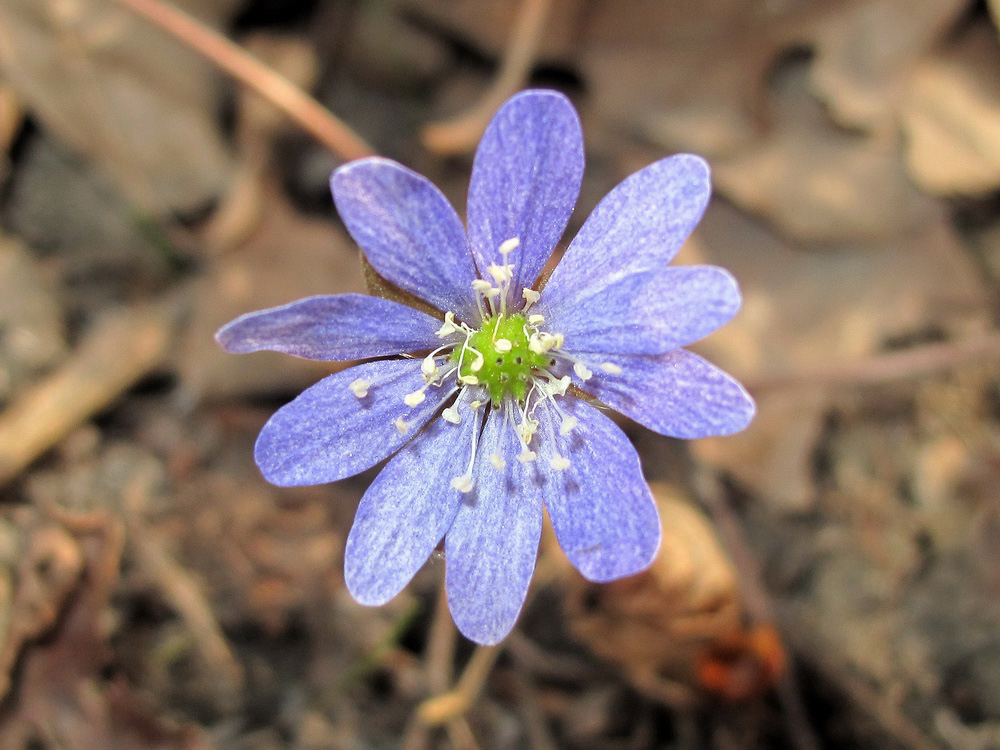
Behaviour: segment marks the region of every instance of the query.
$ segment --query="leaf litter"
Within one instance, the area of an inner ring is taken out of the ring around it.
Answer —
[[[4,5],[0,74],[30,122],[10,143],[0,200],[10,304],[0,305],[3,419],[61,372],[84,373],[67,392],[80,405],[5,486],[0,518],[0,650],[8,691],[0,733],[9,747],[473,747],[654,747],[685,737],[686,747],[810,747],[789,703],[766,702],[797,672],[808,721],[824,745],[848,741],[857,747],[985,748],[1000,731],[995,489],[1000,479],[1000,395],[994,359],[970,360],[898,380],[804,384],[788,376],[876,366],[881,356],[995,334],[998,279],[995,129],[997,28],[985,9],[967,2],[723,1],[701,4],[553,1],[530,81],[567,89],[585,120],[591,165],[579,216],[625,174],[675,150],[697,150],[713,163],[717,197],[680,260],[731,267],[744,288],[745,308],[731,326],[699,344],[702,352],[757,388],[759,419],[742,435],[681,445],[624,423],[657,487],[666,539],[655,568],[633,580],[597,588],[575,577],[547,545],[522,623],[497,657],[472,657],[484,669],[461,671],[470,653],[433,624],[442,561],[434,556],[409,589],[384,609],[359,608],[342,589],[341,555],[351,516],[370,475],[327,487],[286,491],[263,484],[250,460],[252,438],[274,407],[328,370],[259,358],[251,365],[215,352],[208,334],[234,315],[312,294],[364,290],[360,259],[318,193],[305,200],[288,186],[310,186],[337,161],[243,103],[228,126],[220,115],[238,97],[209,64],[108,1]],[[365,9],[361,32],[329,2],[289,4],[283,22],[266,2],[199,4],[198,9],[304,88],[322,90],[346,121],[373,125],[360,134],[442,185],[460,207],[468,164],[422,151],[419,126],[472,108],[492,83],[522,5],[478,0],[390,0]],[[132,305],[172,293],[181,343],[121,381],[114,367],[88,365],[87,337],[116,304]],[[773,620],[761,620],[746,561],[716,513],[702,514],[706,475],[716,481],[759,570]],[[118,199],[64,202],[66,170],[36,158],[43,147]],[[124,237],[137,216],[155,216],[173,262]],[[443,691],[464,706],[439,729],[419,726],[417,706]],[[392,34],[405,34],[421,65],[401,65]],[[75,387],[108,394],[84,409]],[[364,45],[342,56],[337,45],[363,32]],[[322,24],[347,19],[335,36]]]

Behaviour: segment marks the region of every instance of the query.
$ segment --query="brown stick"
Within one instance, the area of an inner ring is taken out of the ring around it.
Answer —
[[[427,148],[436,154],[446,156],[468,152],[475,146],[496,110],[523,85],[532,67],[551,7],[551,0],[523,0],[518,12],[509,43],[504,52],[499,71],[490,87],[480,100],[465,113],[449,120],[427,125],[420,137]]]
[[[119,0],[120,3],[159,28],[169,33],[201,54],[241,82],[253,89],[281,110],[335,154],[346,160],[352,160],[375,154],[374,150],[341,120],[290,81],[259,61],[239,46],[182,11],[159,0]]]
[[[125,390],[160,364],[168,353],[176,319],[175,304],[164,304],[144,309],[117,312],[100,321],[66,363],[56,372],[19,397],[0,417],[0,485],[10,481],[34,460],[61,440],[83,421],[110,404]]]

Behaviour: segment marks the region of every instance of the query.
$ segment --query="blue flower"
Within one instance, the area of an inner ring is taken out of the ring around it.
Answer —
[[[217,340],[231,353],[271,350],[324,361],[369,360],[324,379],[277,412],[262,429],[254,458],[268,481],[283,486],[326,483],[352,476],[390,458],[361,500],[345,549],[345,583],[358,602],[378,606],[397,596],[444,538],[448,602],[456,624],[468,638],[493,645],[510,633],[532,578],[546,508],[563,551],[585,577],[601,583],[639,572],[650,564],[660,544],[660,521],[634,449],[622,431],[593,402],[600,402],[658,433],[683,439],[732,433],[746,427],[755,412],[752,400],[735,380],[683,348],[731,320],[741,304],[736,282],[725,270],[707,266],[667,267],[705,209],[710,194],[709,169],[697,156],[677,155],[657,162],[628,177],[597,206],[542,289],[539,276],[566,227],[579,192],[584,160],[580,122],[569,100],[554,91],[526,91],[510,99],[495,116],[477,150],[468,194],[468,233],[444,195],[425,178],[386,158],[368,158],[346,164],[330,178],[336,208],[371,265],[385,279],[442,311],[438,318],[394,301],[357,294],[313,297],[240,317],[217,332]]]

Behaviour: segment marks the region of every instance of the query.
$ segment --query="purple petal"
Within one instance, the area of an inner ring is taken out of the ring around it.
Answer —
[[[643,477],[637,454],[625,435],[608,417],[578,399],[566,398],[559,401],[567,415],[577,418],[578,425],[566,436],[559,434],[560,421],[550,408],[539,408],[534,414],[540,422],[538,467],[545,473],[545,502],[559,543],[573,565],[589,580],[604,582],[641,572],[651,563],[659,547],[661,534],[659,516],[647,484]],[[561,472],[551,466],[556,452],[571,463]]]
[[[386,458],[411,439],[452,392],[445,387],[427,389],[424,403],[412,408],[405,405],[402,398],[425,385],[420,371],[421,359],[378,361],[360,365],[327,377],[305,391],[274,414],[262,429],[255,446],[255,459],[266,479],[279,486],[295,486],[327,483],[357,474]],[[367,395],[359,398],[350,387],[358,379],[370,382]],[[404,433],[396,427],[396,419],[403,419],[408,426]]]
[[[709,169],[706,161],[694,155],[679,154],[654,163],[629,176],[605,197],[586,221],[546,284],[544,296],[560,307],[573,307],[593,293],[630,275],[663,268],[671,261],[703,214],[711,192]]]
[[[668,267],[669,268],[632,275],[620,280],[577,304],[575,308],[554,307],[544,300],[538,308],[546,317],[546,326],[549,331],[563,333],[566,338],[565,350],[570,351],[629,354],[658,354],[689,344],[700,339],[730,321],[740,307],[741,299],[735,279],[724,269],[711,266]]]
[[[582,134],[578,116],[566,96],[550,91],[525,91],[513,97],[500,109],[487,129],[476,153],[471,179],[468,204],[468,223],[470,246],[481,271],[485,274],[487,265],[504,263],[498,251],[501,244],[516,237],[521,243],[508,257],[507,262],[515,265],[511,286],[512,302],[518,310],[523,303],[521,289],[534,283],[565,229],[579,193],[584,164]]]
[[[230,353],[245,353],[265,350],[276,351],[309,359],[328,361],[343,361],[403,353],[437,347],[440,342],[435,334],[441,322],[413,308],[392,301],[360,294],[309,297],[278,307],[246,314],[232,321],[216,333],[216,341]]]
[[[582,388],[615,410],[656,432],[676,438],[693,439],[716,435],[728,435],[744,429],[754,417],[755,406],[751,397],[738,382],[697,355],[680,348],[662,355],[594,355],[573,353],[591,367],[593,375]],[[609,363],[622,369],[619,374],[609,374],[599,366],[603,363]]]
[[[473,411],[466,406],[471,397],[456,405],[464,420],[458,426],[441,419],[433,419],[429,427],[398,453],[375,479],[361,500],[345,549],[345,578],[349,592],[363,605],[381,605],[397,595],[423,565],[451,525],[461,501],[461,494],[450,486],[451,478],[464,473],[468,463],[474,435],[479,430],[482,410]]]
[[[445,540],[447,595],[453,618],[460,631],[470,639],[483,645],[492,645],[503,639],[511,630],[523,605],[535,564],[543,519],[541,489],[535,467],[515,460],[520,446],[513,430],[495,411],[489,416],[480,442],[475,469],[473,490],[466,495]],[[506,466],[498,470],[490,461],[492,455],[503,457]]]
[[[475,300],[471,288],[472,281],[478,278],[460,219],[444,195],[427,179],[395,162],[383,158],[371,157],[352,162],[336,170],[331,177],[331,188],[337,208],[351,235],[363,250],[369,262],[385,279],[425,300],[443,311],[453,311],[462,319],[475,319]]]

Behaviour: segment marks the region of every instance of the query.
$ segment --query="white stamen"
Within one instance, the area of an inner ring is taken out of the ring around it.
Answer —
[[[537,431],[539,424],[536,420],[527,419],[515,428],[523,441],[526,444],[530,443],[532,438]]]
[[[481,279],[477,279],[472,281],[472,287],[474,291],[479,292],[485,294],[493,289],[492,285],[487,281]]]
[[[356,397],[360,399],[367,396],[371,383],[371,382],[363,378],[358,378],[351,383],[348,387]]]
[[[437,370],[437,364],[433,355],[429,355],[422,361],[421,368],[421,372],[425,378],[429,378],[435,374]]]
[[[437,337],[442,338],[458,331],[459,329],[454,320],[454,313],[450,311],[445,313],[444,319],[444,323],[436,333]]]
[[[530,335],[528,345],[529,350],[537,354],[543,354],[547,351],[543,342],[538,333]]]
[[[528,323],[531,325],[536,326],[544,322],[544,315],[540,314],[533,314],[528,317]]]
[[[507,353],[511,351],[513,347],[511,340],[501,338],[494,342],[494,346],[497,352],[503,353]]]
[[[583,363],[578,361],[579,362],[574,363],[573,368],[574,373],[581,379],[585,381],[589,380],[593,374]]]
[[[470,365],[470,370],[474,372],[479,372],[483,368],[485,360],[483,354],[477,350],[470,349],[475,355],[475,359]]]
[[[491,264],[487,269],[488,273],[492,276],[497,284],[501,286],[510,281],[512,277],[512,272],[510,266],[503,265]]]
[[[557,471],[563,471],[570,467],[570,460],[557,453],[549,459],[550,466]]]
[[[478,409],[482,404],[482,401],[478,400],[475,400],[470,403],[470,408],[474,410]]]
[[[473,375],[463,375],[458,378],[459,382],[465,385],[475,385],[479,384],[479,378]]]
[[[506,462],[504,458],[498,453],[494,452],[489,457],[489,461],[497,470],[501,470],[505,468]]]
[[[515,237],[506,240],[502,242],[498,249],[501,256],[505,258],[520,245],[520,239]]]
[[[452,488],[462,493],[467,493],[471,491],[473,487],[473,484],[471,474],[467,473],[460,476],[452,478],[450,484]]]
[[[395,420],[394,424],[396,428],[401,435],[406,434],[411,424],[401,417]]]
[[[518,461],[522,463],[529,463],[535,461],[538,455],[533,451],[529,450],[525,450],[517,456]]]
[[[555,395],[564,396],[566,392],[571,384],[571,378],[567,375],[560,378],[552,378],[547,385],[543,386],[543,391],[547,392],[550,395]]]
[[[562,420],[560,427],[560,434],[564,436],[569,434],[578,424],[578,418],[570,416]]]
[[[446,421],[452,424],[461,424],[461,417],[456,407],[452,406],[443,410],[442,414],[442,418]]]
[[[600,366],[603,371],[609,374],[616,375],[621,374],[623,370],[619,365],[609,362],[603,362]]]
[[[416,406],[423,402],[426,397],[423,388],[418,390],[404,396],[404,403],[411,408]]]
[[[540,297],[540,292],[528,288],[522,288],[522,295],[526,302],[525,310],[533,304],[539,301]]]

